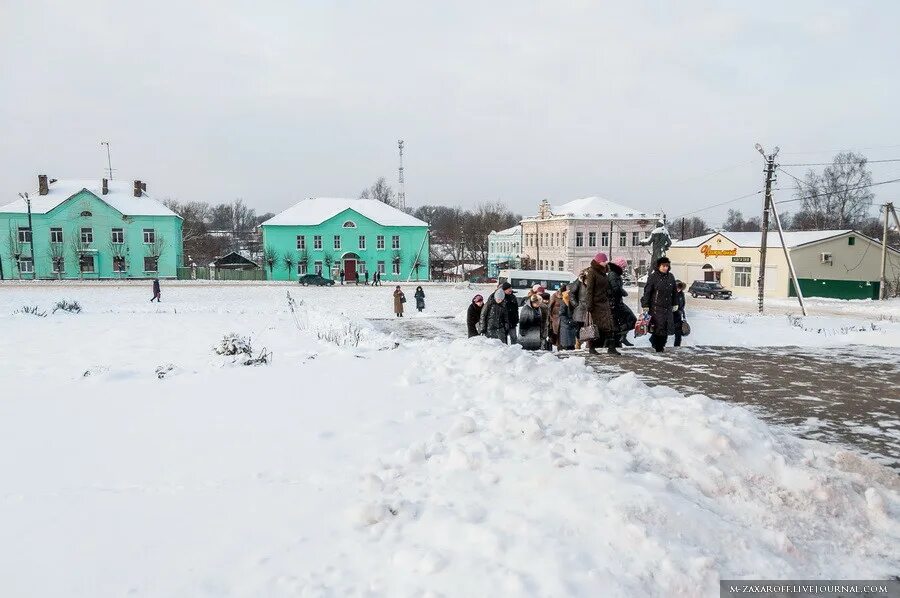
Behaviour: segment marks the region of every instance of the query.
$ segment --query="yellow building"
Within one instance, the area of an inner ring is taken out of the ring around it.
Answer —
[[[880,243],[853,230],[829,230],[825,231],[785,231],[785,242],[794,265],[801,290],[806,297],[827,297],[845,299],[877,299],[879,295],[881,248]],[[672,271],[675,277],[689,285],[695,280],[718,281],[733,292],[733,296],[756,297],[761,238],[760,232],[719,232],[673,243],[667,254],[672,263]],[[766,297],[781,298],[796,296],[779,236],[777,231],[768,233],[765,290]],[[900,252],[889,248],[891,258],[895,263],[900,257]]]

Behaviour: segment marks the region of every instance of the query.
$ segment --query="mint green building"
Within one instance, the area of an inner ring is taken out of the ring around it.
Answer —
[[[183,261],[182,236],[182,218],[146,194],[146,184],[140,181],[76,180],[55,180],[41,174],[38,178],[38,190],[0,208],[0,270],[4,279],[105,279],[128,278],[174,278]],[[31,223],[29,227],[29,202]]]
[[[306,273],[317,273],[327,278],[337,279],[343,270],[347,283],[365,279],[367,272],[370,280],[375,272],[381,273],[384,281],[427,280],[430,273],[428,224],[385,203],[368,199],[310,198],[301,201],[262,224],[265,268],[268,278],[275,280],[295,280]]]

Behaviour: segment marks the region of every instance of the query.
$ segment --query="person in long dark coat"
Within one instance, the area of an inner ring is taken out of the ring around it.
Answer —
[[[507,311],[507,318],[509,338],[509,344],[515,344],[518,342],[516,330],[519,322],[519,306],[518,299],[514,292],[510,283],[506,282],[501,287],[505,295],[504,304]]]
[[[417,286],[414,296],[416,300],[416,306],[418,311],[421,312],[425,309],[425,295],[423,290],[421,286]]]
[[[596,255],[586,273],[583,302],[587,303],[586,308],[592,319],[593,325],[597,327],[598,335],[595,340],[589,342],[589,353],[597,354],[596,347],[606,346],[609,354],[619,354],[616,348],[616,338],[614,334],[616,327],[612,314],[609,298],[608,259],[606,254],[602,252]]]
[[[547,319],[541,295],[533,294],[525,305],[523,305],[519,313],[519,342],[523,349],[534,351],[542,349],[544,345],[546,330],[545,322]]]
[[[469,338],[474,337],[479,335],[478,326],[483,306],[483,296],[479,294],[474,297],[467,310],[467,330]]]
[[[584,269],[574,281],[568,285],[569,301],[571,312],[573,332],[575,339],[575,348],[580,348],[579,333],[586,319],[587,305],[582,299],[584,295],[584,281],[586,277],[586,271]]]
[[[648,276],[647,281],[641,301],[641,305],[645,312],[649,312],[651,318],[650,323],[651,336],[650,341],[656,352],[663,352],[667,340],[667,336],[675,334],[674,314],[678,307],[678,303],[676,295],[676,280],[670,271],[670,260],[664,256],[657,260],[654,269]]]
[[[482,334],[489,338],[501,340],[504,344],[508,344],[508,335],[509,327],[505,302],[505,295],[502,289],[497,289],[482,309],[480,323]]]
[[[566,290],[562,295],[562,302],[560,308],[559,341],[558,350],[574,350],[576,342],[576,329],[572,317],[574,309],[571,303],[570,291]]]
[[[153,297],[150,299],[152,303],[155,299],[158,303],[162,301],[161,300],[161,291],[159,279],[154,279],[152,283],[152,287]]]
[[[635,315],[628,305],[624,303],[624,297],[628,297],[628,292],[624,289],[623,274],[628,262],[623,258],[619,258],[609,263],[609,271],[607,276],[610,284],[610,298],[614,320],[616,321],[617,345],[633,346],[627,339],[628,332],[634,329],[637,320]]]
[[[549,309],[550,327],[549,332],[550,344],[558,349],[560,343],[561,311],[564,306],[563,299],[563,294],[567,292],[567,285],[563,284],[552,296],[548,305]]]
[[[677,347],[681,346],[682,334],[682,323],[686,321],[685,304],[685,296],[684,291],[686,287],[685,283],[679,280],[680,281],[676,281],[676,297],[678,309],[674,312],[673,317],[675,330],[673,346]]]

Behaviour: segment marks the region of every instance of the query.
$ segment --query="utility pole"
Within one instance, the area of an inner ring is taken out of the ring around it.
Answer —
[[[612,254],[613,254],[612,250],[614,241],[613,240],[613,222],[611,219],[609,230],[609,252],[608,259],[611,263],[612,259]]]
[[[685,239],[685,219],[686,218],[682,217],[681,230],[681,240]]]
[[[398,140],[399,154],[399,176],[398,180],[399,184],[398,194],[397,198],[398,208],[405,211],[406,205],[405,186],[403,160],[403,156],[404,140]]]
[[[779,151],[777,145],[774,149],[773,153],[766,155],[761,145],[757,143],[755,147],[759,153],[763,156],[766,161],[766,174],[764,203],[761,226],[761,237],[759,271],[758,282],[758,309],[761,314],[764,310],[764,297],[765,275],[767,244],[767,236],[769,225],[769,212],[772,200],[771,195],[772,187],[775,177],[775,159]]]
[[[107,150],[108,164],[108,172],[109,180],[113,180],[113,169],[111,168],[110,145],[109,141],[101,142],[101,145],[105,145]]]
[[[30,252],[30,256],[32,261],[32,273],[33,277],[36,277],[35,266],[35,259],[33,241],[32,216],[31,207],[31,202],[28,192],[23,193],[19,193],[19,195],[25,202],[27,207],[28,227],[29,234],[28,235]]]
[[[881,258],[880,280],[879,299],[882,300],[886,299],[887,295],[886,265],[887,255],[888,226],[889,212],[889,207],[893,204],[887,203],[881,206],[884,212],[883,232]]]

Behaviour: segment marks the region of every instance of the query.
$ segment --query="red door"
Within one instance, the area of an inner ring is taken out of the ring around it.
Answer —
[[[344,267],[345,281],[350,282],[355,282],[357,279],[356,264],[357,264],[356,260],[352,259],[345,259],[344,262]]]

